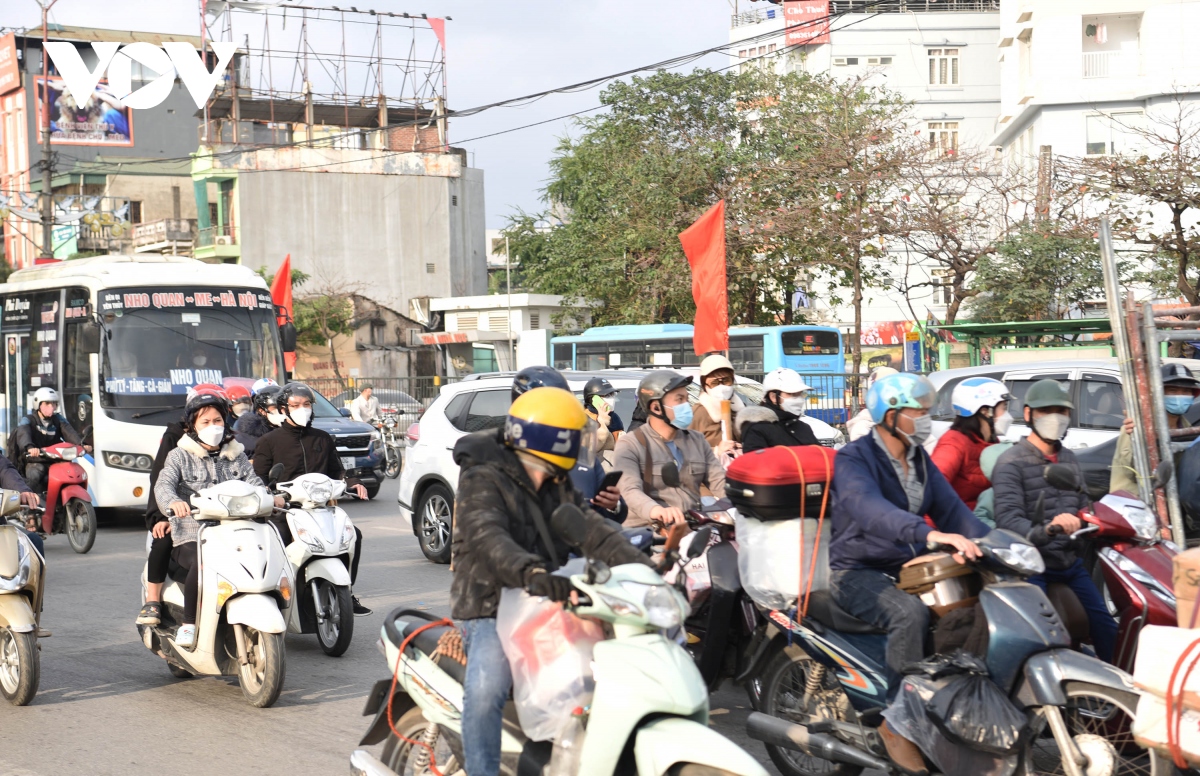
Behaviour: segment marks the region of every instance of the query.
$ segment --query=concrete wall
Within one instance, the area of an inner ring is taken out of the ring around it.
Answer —
[[[133,201],[142,201],[142,222],[148,222],[175,217],[172,187],[179,186],[180,208],[180,218],[193,219],[197,218],[197,208],[191,176],[173,176],[109,175],[108,182],[110,195],[114,197],[126,197]]]

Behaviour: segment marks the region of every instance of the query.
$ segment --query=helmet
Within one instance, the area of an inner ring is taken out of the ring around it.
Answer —
[[[1032,409],[1037,409],[1051,407],[1065,407],[1069,409],[1075,409],[1074,404],[1066,390],[1056,381],[1052,379],[1043,379],[1034,383],[1025,394],[1024,405]]]
[[[931,382],[925,377],[908,373],[898,373],[876,380],[869,390],[866,401],[868,410],[873,422],[877,424],[882,423],[885,415],[890,410],[908,408],[927,409],[931,407],[936,396],[936,390]]]
[[[527,452],[563,470],[572,470],[579,455],[584,431],[589,419],[571,392],[557,387],[539,387],[530,390],[517,398],[510,407],[504,428],[504,442],[513,449]]]
[[[812,387],[806,384],[796,371],[785,367],[780,367],[767,374],[763,382],[764,392],[777,391],[790,394],[798,394],[812,389]]]
[[[271,407],[276,407],[276,399],[281,390],[278,386],[265,386],[255,393],[252,402],[252,407],[255,412],[264,411]]]
[[[278,410],[289,418],[291,417],[288,405],[290,398],[295,397],[307,398],[311,402],[315,404],[316,400],[314,391],[303,382],[295,381],[291,381],[283,386],[276,398],[276,403]],[[306,425],[311,426],[313,417],[311,414]]]
[[[983,377],[972,377],[961,381],[952,391],[952,403],[955,414],[961,417],[969,417],[975,415],[982,407],[993,407],[1002,402],[1009,401],[1011,397],[1003,383],[995,379]]]
[[[871,370],[866,381],[866,388],[869,390],[872,385],[877,381],[885,377],[892,375],[899,374],[898,370],[887,366],[880,366]]]
[[[596,377],[590,379],[585,385],[583,391],[583,402],[585,409],[591,410],[593,406],[592,401],[594,397],[599,396],[603,397],[616,393],[616,390],[608,380],[604,378]]]
[[[61,402],[59,396],[55,389],[48,387],[40,387],[34,394],[33,399],[35,408],[40,407],[41,403],[48,402],[57,404]]]
[[[703,359],[700,365],[699,370],[702,386],[704,378],[716,371],[727,370],[731,372],[735,371],[733,366],[727,357],[720,355],[709,355]]]
[[[271,378],[264,377],[256,381],[251,388],[251,394],[256,395],[265,388],[270,387],[278,387],[278,384]]]
[[[214,395],[227,400],[228,396],[223,386],[210,383],[194,385],[188,389],[188,394],[189,399],[194,395],[199,394]]]
[[[570,391],[569,385],[561,373],[551,367],[538,365],[525,368],[518,372],[514,379],[511,393],[513,401],[528,391],[541,387],[552,387]]]
[[[207,407],[215,407],[220,413],[223,419],[228,420],[229,406],[224,397],[209,393],[195,393],[187,399],[184,411],[184,419],[185,425],[189,430],[193,429],[195,420],[200,411]]]
[[[1200,381],[1195,378],[1187,367],[1182,364],[1175,363],[1161,365],[1161,372],[1162,382],[1164,386],[1170,385],[1189,388],[1195,391],[1200,389]]]
[[[638,401],[641,408],[649,415],[649,405],[654,400],[662,400],[666,394],[681,387],[690,385],[693,379],[689,376],[680,374],[671,370],[656,370],[651,372],[642,379],[638,387]]]
[[[250,391],[243,385],[233,385],[226,389],[226,394],[231,404],[246,403],[250,403]]]

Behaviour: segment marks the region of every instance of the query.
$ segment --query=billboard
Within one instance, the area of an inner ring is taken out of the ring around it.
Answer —
[[[830,43],[829,0],[783,0],[786,37],[785,46]]]
[[[15,34],[11,32],[0,37],[0,96],[20,88],[21,83],[17,57]]]
[[[132,110],[115,97],[105,82],[98,83],[93,91],[82,104],[67,90],[62,79],[55,77],[39,77],[37,94],[39,117],[48,91],[49,97],[49,116],[52,144],[71,145],[130,146],[134,145]]]

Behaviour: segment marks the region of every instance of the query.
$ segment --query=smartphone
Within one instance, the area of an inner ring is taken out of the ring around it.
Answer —
[[[596,410],[600,410],[606,407],[607,403],[605,401],[602,397],[598,395],[593,395],[592,402],[593,406]]]
[[[601,484],[600,491],[611,487],[615,487],[621,479],[622,471],[618,470],[615,470],[607,472]]]

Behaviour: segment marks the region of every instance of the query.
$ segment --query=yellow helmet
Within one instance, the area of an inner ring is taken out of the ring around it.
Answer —
[[[511,404],[504,428],[504,442],[514,449],[530,453],[564,470],[571,470],[576,464],[588,418],[579,401],[569,391],[551,387],[540,387],[522,394]]]

